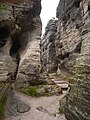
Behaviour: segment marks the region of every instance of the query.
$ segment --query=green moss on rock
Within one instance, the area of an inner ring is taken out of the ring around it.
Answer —
[[[0,120],[3,120],[4,118],[4,117],[5,113],[4,115],[5,111],[4,113],[5,110],[7,98],[7,92],[3,97],[3,98],[0,102]]]
[[[23,89],[21,92],[29,96],[38,97],[39,95],[38,91],[39,87],[37,86],[30,86],[26,89]]]

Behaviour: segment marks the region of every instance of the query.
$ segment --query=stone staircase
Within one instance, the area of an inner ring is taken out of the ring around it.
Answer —
[[[66,81],[58,81],[54,79],[51,80],[55,82],[55,84],[56,84],[62,88],[62,89],[66,89],[67,91],[68,87],[68,82]]]
[[[54,75],[50,75],[50,77],[51,81],[52,81],[56,84],[61,87],[62,90],[67,90],[68,88],[69,83],[68,82],[67,80],[63,80],[65,79],[60,76]]]

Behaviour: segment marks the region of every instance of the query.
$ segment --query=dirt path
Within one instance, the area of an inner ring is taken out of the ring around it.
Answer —
[[[58,112],[59,104],[59,100],[62,99],[65,94],[65,93],[59,96],[43,97],[36,98],[27,96],[20,93],[15,92],[15,96],[26,103],[26,104],[30,106],[31,108],[28,112],[24,113],[19,113],[18,115],[6,118],[5,120],[66,120],[64,116],[65,115],[59,115]]]

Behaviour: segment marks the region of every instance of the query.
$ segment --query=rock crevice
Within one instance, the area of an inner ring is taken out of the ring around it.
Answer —
[[[18,91],[19,90],[22,88],[29,86],[30,82],[39,79],[40,73],[40,50],[39,46],[40,42],[41,31],[41,27],[42,25],[40,17],[41,7],[41,1],[39,0],[19,0],[13,1],[7,0],[3,0],[0,4],[0,5],[4,6],[3,5],[7,6],[2,10],[0,12],[0,54],[1,54],[0,61],[1,64],[0,65],[2,69],[0,71],[0,80],[3,81],[7,80],[8,79],[14,79],[15,81],[15,87]]]

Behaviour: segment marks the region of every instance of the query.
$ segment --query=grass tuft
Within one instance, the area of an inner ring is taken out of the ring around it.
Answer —
[[[65,109],[63,108],[59,108],[59,112],[60,114],[64,114]]]
[[[20,92],[29,96],[36,97],[47,96],[48,97],[54,95],[53,93],[49,93],[46,89],[45,92],[41,93],[40,94],[40,90],[39,86],[30,86],[26,89],[24,89]]]
[[[0,101],[0,120],[3,120],[4,118],[4,114],[6,105],[7,97],[7,92],[3,97],[2,101]]]
[[[5,83],[4,82],[0,82],[0,89],[2,89],[2,87],[3,87]]]
[[[29,96],[36,97],[40,96],[39,95],[38,91],[39,87],[37,86],[32,86],[28,87],[28,88],[21,91],[23,93]]]

